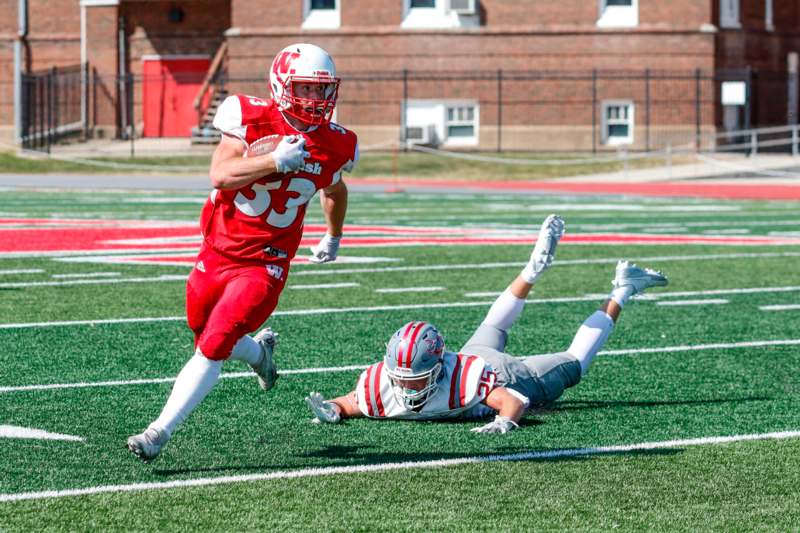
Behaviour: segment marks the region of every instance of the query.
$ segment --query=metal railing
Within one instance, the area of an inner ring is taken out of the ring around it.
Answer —
[[[22,75],[22,104],[20,140],[23,148],[49,152],[51,145],[67,136],[85,132],[87,125],[87,91],[89,87],[89,77],[88,68],[86,64],[57,68]]]

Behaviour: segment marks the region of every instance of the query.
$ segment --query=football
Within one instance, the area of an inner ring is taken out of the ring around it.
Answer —
[[[282,136],[278,134],[272,134],[272,135],[261,137],[249,145],[245,152],[244,157],[257,156],[264,155],[272,152],[282,139]]]

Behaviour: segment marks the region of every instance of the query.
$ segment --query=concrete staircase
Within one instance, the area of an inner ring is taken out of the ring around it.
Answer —
[[[221,135],[219,131],[213,126],[213,120],[219,106],[228,95],[228,91],[223,89],[215,91],[214,95],[210,104],[206,110],[198,126],[192,128],[191,135],[191,144],[216,144],[220,141]]]

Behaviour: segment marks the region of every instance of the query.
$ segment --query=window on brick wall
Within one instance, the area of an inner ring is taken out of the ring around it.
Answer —
[[[597,27],[633,27],[638,25],[638,0],[598,0],[598,14]]]
[[[478,102],[471,101],[422,100],[411,99],[406,102],[405,111],[406,141],[413,144],[427,144],[451,146],[474,146],[478,144],[479,136],[479,118],[480,114]]]
[[[740,17],[740,0],[720,0],[720,27],[727,28],[741,28]]]
[[[325,29],[337,28],[341,26],[340,5],[341,0],[303,0],[304,10],[304,19],[301,27],[312,29],[318,28]]]
[[[602,140],[604,144],[613,146],[629,144],[633,143],[634,116],[634,104],[630,101],[604,101],[602,104],[602,127],[603,136]]]
[[[473,104],[458,104],[446,106],[445,124],[446,130],[446,140],[448,144],[477,144],[478,112],[477,106]]]
[[[403,0],[403,18],[401,28],[444,28],[477,27],[480,23],[478,13],[478,0]]]

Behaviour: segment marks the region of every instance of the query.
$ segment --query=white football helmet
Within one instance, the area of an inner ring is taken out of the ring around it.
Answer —
[[[427,322],[415,321],[406,324],[395,332],[388,343],[384,363],[396,397],[408,409],[417,409],[424,405],[432,395],[436,388],[443,364],[444,340],[435,327]],[[412,381],[420,381],[410,387]]]
[[[324,49],[312,44],[300,43],[288,46],[279,52],[273,60],[269,74],[270,85],[273,98],[283,113],[311,126],[330,122],[337,98],[340,80],[336,76],[336,68],[330,55]],[[294,94],[294,83],[307,83],[324,84],[324,99],[300,98]]]

